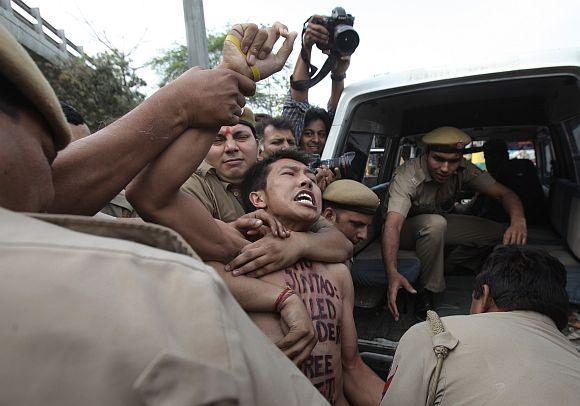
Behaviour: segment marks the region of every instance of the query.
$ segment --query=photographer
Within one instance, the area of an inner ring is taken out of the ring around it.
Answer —
[[[308,101],[308,90],[297,90],[291,87],[289,94],[285,101],[282,114],[292,121],[299,148],[307,152],[320,155],[323,150],[333,117],[340,97],[344,88],[344,81],[350,62],[350,56],[341,56],[332,68],[331,73],[332,84],[331,93],[328,103],[328,119],[324,119],[319,115],[313,115],[313,119],[305,122],[307,112],[312,108]],[[330,33],[321,23],[325,18],[320,15],[313,15],[307,22],[303,38],[301,54],[298,59],[292,77],[294,81],[310,79],[309,70],[309,63],[313,45],[324,46],[328,44],[330,39]]]

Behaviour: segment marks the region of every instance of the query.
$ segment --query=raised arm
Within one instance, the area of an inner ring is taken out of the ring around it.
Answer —
[[[388,282],[388,307],[397,322],[399,318],[399,314],[396,302],[397,295],[399,289],[403,288],[412,293],[416,292],[406,278],[398,272],[397,265],[397,257],[400,241],[400,235],[405,218],[402,214],[390,210],[387,214],[384,226],[382,238],[382,249],[383,261],[385,265]]]
[[[55,188],[55,200],[50,212],[89,215],[95,214],[123,189],[134,176],[188,128],[197,127],[216,127],[236,124],[244,95],[252,95],[256,86],[253,81],[237,73],[225,69],[206,70],[192,68],[173,82],[162,88],[130,112],[112,124],[90,136],[75,142],[59,153],[53,165],[53,176]]]
[[[353,315],[354,303],[354,288],[350,272],[343,264],[340,271],[344,276],[342,279],[343,305],[342,312],[342,345],[341,351],[343,378],[345,395],[350,404],[375,406],[381,401],[381,395],[384,384],[380,377],[365,364],[360,355],[358,349],[358,339]]]
[[[198,199],[181,191],[180,187],[196,169],[204,158],[218,130],[204,129],[189,129],[184,133],[148,166],[144,169],[132,180],[127,189],[127,198],[145,220],[163,225],[173,229],[182,235],[203,260],[226,261],[232,258],[237,249],[248,243],[243,237],[232,228],[228,230],[228,226],[217,222]]]
[[[351,56],[341,56],[339,60],[335,64],[331,72],[331,81],[332,81],[330,98],[328,102],[328,110],[330,115],[331,113],[331,118],[333,118],[335,112],[342,93],[344,89],[344,80],[346,76],[346,72],[350,64],[350,60]]]
[[[317,43],[327,44],[329,38],[329,34],[327,29],[322,25],[313,22],[321,19],[325,17],[314,15],[309,19],[303,40],[303,48],[297,60],[292,76],[294,81],[305,80],[309,79],[309,67],[303,58],[302,54],[303,52],[309,61],[311,57],[312,47]],[[298,90],[291,88],[290,92],[292,100],[299,102],[308,102],[308,89],[304,90]]]
[[[489,196],[500,200],[505,210],[510,217],[510,225],[503,235],[503,244],[507,245],[511,244],[524,245],[527,241],[527,226],[523,206],[518,196],[511,190],[498,182],[495,182],[489,187],[483,190],[482,192]]]

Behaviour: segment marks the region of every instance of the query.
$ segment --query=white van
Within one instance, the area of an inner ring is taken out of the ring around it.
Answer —
[[[508,143],[510,154],[516,158],[523,156],[534,163],[546,200],[545,224],[529,226],[529,243],[543,247],[563,262],[568,272],[567,290],[572,304],[580,303],[580,49],[567,49],[553,52],[529,55],[483,65],[454,69],[423,69],[382,75],[347,87],[343,92],[323,154],[323,159],[336,157],[353,150],[355,154],[350,177],[372,187],[384,203],[389,182],[396,167],[403,161],[420,153],[421,147],[419,140],[424,133],[441,126],[454,126],[462,129],[472,136],[477,146],[492,138],[501,138]],[[409,318],[398,323],[393,322],[378,300],[385,293],[356,285],[358,309],[354,312],[363,351],[375,352],[374,348],[381,343],[390,349],[414,320]],[[439,314],[467,313],[470,299],[472,275],[448,275],[446,296]],[[383,271],[380,246],[382,217],[378,214],[375,219],[374,229],[366,243],[356,249],[354,268],[360,272]],[[419,263],[413,252],[401,252],[399,267],[413,273],[418,272]],[[481,156],[470,156],[473,162],[485,168]],[[463,202],[467,202],[472,196],[466,195]]]

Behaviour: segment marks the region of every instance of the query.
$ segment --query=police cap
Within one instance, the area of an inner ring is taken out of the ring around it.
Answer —
[[[255,117],[253,112],[249,107],[245,106],[243,109],[243,112],[238,123],[246,125],[250,127],[255,137],[256,133],[256,124]]]
[[[51,132],[57,149],[63,149],[70,141],[70,129],[55,93],[33,60],[24,49],[5,28],[0,25],[0,78],[9,83],[23,96],[27,99],[30,103],[45,120]]]
[[[373,191],[361,183],[347,179],[342,179],[331,183],[325,190],[323,194],[323,199],[325,203],[335,208],[353,211],[365,214],[374,214],[379,205],[379,199]]]
[[[453,127],[440,127],[424,135],[422,139],[422,142],[429,146],[430,150],[433,151],[448,153],[467,153],[465,146],[471,142],[471,137],[463,131]]]

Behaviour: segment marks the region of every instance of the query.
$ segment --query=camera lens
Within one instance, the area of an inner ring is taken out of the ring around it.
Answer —
[[[336,49],[340,54],[344,56],[353,54],[359,44],[359,37],[356,31],[351,26],[343,24],[336,25],[334,39]]]

